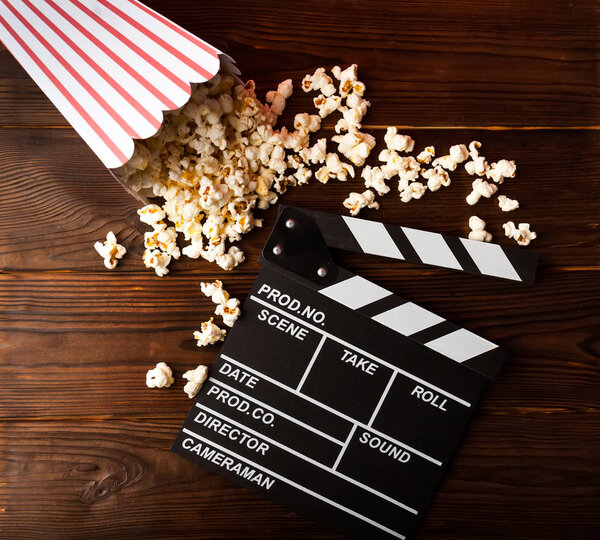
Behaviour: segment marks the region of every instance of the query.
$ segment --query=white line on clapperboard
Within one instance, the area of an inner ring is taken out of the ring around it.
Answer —
[[[372,427],[366,425],[346,415],[311,397],[301,393],[290,387],[226,355],[220,354],[221,358],[233,363],[240,367],[293,394],[353,424],[369,430],[395,444],[441,467],[441,462],[422,452],[383,433]],[[223,384],[218,381],[216,383]]]
[[[337,470],[337,468],[341,460],[341,459],[345,452],[356,430],[357,424],[354,424],[350,432],[347,437],[345,442],[340,452],[339,452],[335,462],[333,466],[333,470]]]
[[[243,392],[224,383],[212,376],[211,375],[209,382],[218,384],[218,385],[235,393],[250,401],[251,401],[304,428],[319,435],[324,438],[341,446],[345,443],[305,423],[300,420],[281,411],[276,408],[248,395]]]
[[[250,428],[245,425],[234,420],[202,404],[196,403],[196,407],[203,409],[226,421],[231,423],[264,440],[317,467],[331,473],[336,476],[369,492],[395,505],[416,515],[419,514],[417,510],[394,499],[366,485],[351,478],[346,475],[335,470],[336,463],[333,469],[276,441],[265,435]],[[354,426],[350,436],[351,436],[357,426]]]
[[[318,333],[346,346],[350,347],[363,355],[368,357],[377,362],[415,381],[430,387],[445,396],[467,407],[471,407],[470,403],[460,398],[441,388],[436,386],[377,357],[368,352],[363,350],[356,346],[307,322],[280,308],[253,295],[249,297],[256,302],[272,309],[304,326],[309,328]]]
[[[345,512],[374,526],[402,540],[405,540],[405,536],[371,519],[309,489],[274,472],[211,441],[184,427],[182,432],[195,437],[202,441],[206,444],[211,445],[225,453],[230,455],[241,461],[246,463],[299,490],[304,492]]]
[[[316,359],[321,350],[322,347],[326,339],[326,335],[322,335],[322,337],[303,375],[296,389],[298,391],[300,391]]]

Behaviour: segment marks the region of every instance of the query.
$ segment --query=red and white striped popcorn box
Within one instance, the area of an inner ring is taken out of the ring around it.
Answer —
[[[118,168],[130,159],[134,151],[134,139],[145,139],[155,134],[163,124],[163,111],[178,109],[190,99],[192,83],[202,83],[214,77],[220,69],[233,74],[240,74],[230,57],[137,0],[0,0],[0,39],[8,49],[109,170]]]

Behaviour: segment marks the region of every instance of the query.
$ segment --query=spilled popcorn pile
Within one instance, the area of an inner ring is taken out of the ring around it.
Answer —
[[[170,261],[183,255],[195,259],[201,257],[229,271],[245,260],[243,251],[233,244],[262,221],[253,216],[254,209],[267,209],[288,187],[306,184],[313,176],[312,165],[321,165],[313,174],[319,182],[326,183],[331,179],[345,181],[356,176],[364,179],[365,191],[349,193],[343,204],[354,217],[364,208],[379,209],[377,198],[391,191],[386,182],[396,178],[401,201],[406,203],[451,184],[450,174],[463,162],[467,174],[476,176],[466,200],[470,206],[495,195],[505,178],[514,178],[516,162],[504,159],[491,163],[480,152],[481,142],[451,146],[448,154],[435,158],[435,147],[427,146],[415,156],[411,155],[416,143],[410,136],[398,133],[395,127],[388,127],[384,137],[386,148],[379,153],[380,166],[364,165],[376,143],[375,137],[361,131],[362,120],[371,104],[364,97],[367,86],[358,79],[357,66],[353,64],[344,70],[334,65],[329,76],[323,67],[305,76],[301,83],[302,90],[319,94],[312,100],[319,114],[300,113],[294,117],[294,131],[273,128],[293,91],[292,79],[281,82],[276,90],[266,93],[266,103],[261,103],[256,96],[254,82],[237,83],[232,75],[218,74],[208,82],[194,86],[190,100],[180,109],[166,113],[161,129],[154,136],[136,143],[134,156],[116,172],[132,190],[162,200],[161,204],[149,204],[138,211],[141,221],[152,228],[144,237],[144,264],[161,276],[167,275]],[[327,138],[320,138],[311,146],[310,135],[320,129],[322,119],[335,112],[340,113],[331,142],[337,143],[337,152],[327,151]],[[517,227],[503,224],[505,234],[524,246],[536,237],[525,222]],[[112,244],[107,240],[106,247],[95,246],[111,270],[125,251],[109,254]],[[500,194],[497,201],[501,210],[507,212],[519,208],[519,202]],[[483,241],[491,241],[491,233],[468,235]],[[188,244],[182,250],[176,245],[181,235]],[[354,168],[363,167],[359,175]]]

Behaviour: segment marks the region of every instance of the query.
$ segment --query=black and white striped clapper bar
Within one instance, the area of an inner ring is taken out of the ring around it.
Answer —
[[[354,538],[408,538],[413,536],[487,382],[496,378],[505,357],[499,346],[335,264],[329,248],[339,248],[532,284],[537,260],[535,254],[419,230],[284,206],[260,258],[263,267],[243,307],[242,316],[228,336],[199,395],[173,445],[173,450],[240,484],[276,500]]]

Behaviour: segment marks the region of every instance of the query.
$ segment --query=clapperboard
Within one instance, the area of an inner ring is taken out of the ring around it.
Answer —
[[[506,355],[497,345],[335,264],[328,248],[337,248],[432,265],[532,284],[538,259],[534,253],[404,227],[284,206],[261,256],[262,269],[243,307],[242,316],[228,336],[207,380],[172,447],[176,452],[228,478],[356,538],[408,538],[414,534],[487,382],[497,376]]]

